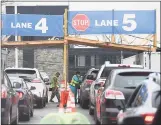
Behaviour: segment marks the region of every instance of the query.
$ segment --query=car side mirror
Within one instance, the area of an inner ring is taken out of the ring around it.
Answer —
[[[33,86],[32,87],[31,85],[30,90],[35,90],[37,88]]]
[[[13,82],[13,88],[21,88],[21,84],[18,82]]]
[[[42,80],[45,82],[48,82],[50,80],[46,78]]]
[[[87,79],[92,80],[94,79],[93,75],[89,75],[88,74]]]
[[[140,125],[145,125],[144,119],[142,117],[138,116],[133,116],[135,117],[126,117],[123,121],[124,125],[129,125],[133,123]]]

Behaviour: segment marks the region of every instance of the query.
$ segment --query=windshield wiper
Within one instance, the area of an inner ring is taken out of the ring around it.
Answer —
[[[134,86],[130,86],[128,87],[123,87],[125,88],[132,89],[136,89],[136,87]]]

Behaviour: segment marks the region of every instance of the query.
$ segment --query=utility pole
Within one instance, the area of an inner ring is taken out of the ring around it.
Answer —
[[[15,68],[18,68],[18,48],[16,46],[15,51]],[[14,12],[16,16],[15,21],[16,23],[17,21],[17,5],[15,4],[14,8]],[[17,43],[18,39],[17,30],[15,36],[15,40]]]

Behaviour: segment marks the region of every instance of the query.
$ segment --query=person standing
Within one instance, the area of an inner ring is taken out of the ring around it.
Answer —
[[[51,82],[52,94],[51,95],[50,102],[55,102],[52,100],[55,96],[55,94],[57,98],[59,103],[60,103],[60,99],[59,88],[60,87],[58,83],[58,79],[60,75],[60,74],[58,71],[53,78]],[[59,105],[58,103],[57,108]]]
[[[69,83],[70,88],[74,95],[75,99],[75,104],[77,104],[77,89],[81,88],[80,87],[81,82],[80,77],[80,73],[78,70],[76,73],[72,78],[71,83]]]

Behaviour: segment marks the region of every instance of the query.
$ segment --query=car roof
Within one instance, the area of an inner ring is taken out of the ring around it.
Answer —
[[[89,70],[92,71],[94,70],[97,71],[100,69],[92,68]]]
[[[137,68],[139,69],[133,68],[128,68],[126,69],[113,69],[112,71],[116,73],[116,74],[126,72],[137,72],[135,71],[140,72],[157,72],[152,70],[146,69],[141,69]]]

